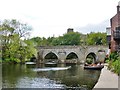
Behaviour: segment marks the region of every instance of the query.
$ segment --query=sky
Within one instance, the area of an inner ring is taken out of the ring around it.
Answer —
[[[84,34],[92,32],[104,32],[106,31],[106,27],[109,27],[110,25],[110,18],[111,18],[115,15],[117,10],[116,7],[118,4],[119,0],[0,0],[1,5],[0,6],[0,17],[2,20],[7,19],[16,19],[23,23],[27,23],[28,25],[32,26],[31,37],[35,37],[37,36],[42,37],[46,37],[56,36],[54,37],[60,36],[67,32],[68,27],[69,28],[73,28],[75,32],[76,31]]]

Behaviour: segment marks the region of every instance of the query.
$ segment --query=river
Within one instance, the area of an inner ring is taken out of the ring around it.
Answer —
[[[67,88],[73,88],[70,90],[91,90],[93,88],[97,81],[99,77],[100,73],[100,71],[96,70],[84,70],[83,65],[70,65],[60,64],[56,67],[45,67],[43,64],[39,65],[39,67],[35,65],[29,65],[11,64],[3,64],[2,67],[2,88],[35,88],[33,89],[38,88],[42,90],[50,90],[48,89],[55,90],[63,90]],[[78,89],[75,89],[76,88]]]

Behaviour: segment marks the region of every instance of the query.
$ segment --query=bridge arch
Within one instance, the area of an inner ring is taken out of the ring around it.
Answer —
[[[70,52],[70,53],[66,55],[66,59],[78,59],[78,55],[74,52]]]
[[[48,52],[44,57],[44,59],[58,59],[58,57],[56,53],[52,52]]]
[[[89,64],[95,63],[97,60],[97,56],[94,52],[90,52],[89,55],[88,53],[85,59],[85,63],[86,62]]]

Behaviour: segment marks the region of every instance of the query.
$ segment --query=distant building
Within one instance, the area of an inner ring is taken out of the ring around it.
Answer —
[[[117,14],[110,19],[110,22],[111,28],[108,29],[107,27],[108,32],[109,34],[109,29],[111,31],[111,35],[110,39],[108,39],[109,35],[107,37],[108,41],[110,45],[111,52],[118,51],[120,51],[120,3],[119,1],[117,8]],[[110,41],[109,42],[109,40],[110,40]]]
[[[68,28],[67,31],[67,33],[72,32],[74,32],[74,29],[72,28]]]
[[[107,35],[107,42],[109,46],[109,49],[111,49],[111,27],[107,27],[106,29]]]

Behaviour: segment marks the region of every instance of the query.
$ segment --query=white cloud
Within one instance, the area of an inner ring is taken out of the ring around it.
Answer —
[[[106,20],[98,24],[89,24],[83,27],[76,27],[75,30],[85,34],[92,32],[106,32],[106,27],[109,27],[110,26],[110,22],[109,24],[110,20]]]
[[[118,3],[119,0],[79,0],[0,0],[1,1],[0,10],[1,13],[0,14],[1,19],[12,19],[10,18],[18,19],[18,20],[26,22],[32,26],[33,28],[32,36],[44,36],[46,37],[55,35],[56,36],[61,35],[67,31],[67,28],[83,27],[89,24],[96,24],[100,23],[105,20],[109,19],[114,15],[116,14],[116,7]],[[82,32],[84,32],[83,30]]]

